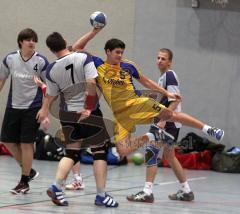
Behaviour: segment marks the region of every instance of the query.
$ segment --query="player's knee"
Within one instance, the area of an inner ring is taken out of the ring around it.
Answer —
[[[160,149],[157,148],[152,146],[147,146],[145,153],[145,158],[146,166],[148,167],[157,165],[157,159]]]
[[[100,146],[95,148],[91,148],[92,156],[93,154],[93,159],[94,161],[98,160],[102,160],[107,161],[107,156],[108,146],[106,142],[103,146]]]
[[[66,149],[65,152],[66,152],[65,157],[68,158],[72,159],[74,163],[74,166],[80,159],[80,150]]]
[[[161,112],[159,116],[161,120],[167,121],[165,120],[171,120],[173,116],[173,111],[169,109],[165,108],[167,109],[165,109]]]

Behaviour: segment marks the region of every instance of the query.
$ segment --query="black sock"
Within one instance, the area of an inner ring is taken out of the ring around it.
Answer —
[[[20,182],[22,182],[28,184],[29,178],[29,176],[23,175],[22,174]]]

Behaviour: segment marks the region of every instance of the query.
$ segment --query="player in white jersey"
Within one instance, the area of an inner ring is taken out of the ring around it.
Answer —
[[[1,63],[0,74],[0,91],[2,88],[7,78],[10,77],[10,87],[7,104],[1,131],[1,140],[11,153],[16,160],[20,165],[22,169],[22,175],[19,184],[10,191],[15,194],[22,192],[25,193],[29,190],[29,181],[38,176],[38,172],[32,169],[33,151],[33,145],[39,125],[36,119],[36,115],[42,104],[43,95],[42,91],[35,83],[33,77],[35,75],[45,80],[45,72],[48,62],[46,58],[35,51],[35,45],[38,40],[37,34],[31,29],[28,28],[21,31],[18,35],[17,42],[20,49],[15,52],[8,54]]]
[[[179,86],[179,81],[177,76],[175,72],[171,69],[173,54],[171,50],[166,48],[162,48],[159,52],[157,58],[157,65],[160,71],[160,77],[158,81],[158,85],[173,93],[180,93]],[[169,163],[180,183],[180,190],[175,194],[169,195],[170,200],[175,200],[190,201],[194,200],[194,195],[190,188],[184,171],[181,165],[175,155],[173,148],[163,147],[163,154],[164,158],[168,160]],[[157,172],[157,157],[160,150],[151,146],[147,146],[146,151],[146,159],[148,159],[150,153],[154,153],[155,157],[150,162],[150,164],[147,164],[146,177],[146,181],[143,190],[135,194],[129,196],[126,198],[130,201],[145,202],[151,203],[154,201],[153,190],[153,185]],[[179,123],[175,122],[155,121],[158,126],[163,129],[167,132],[174,136],[176,142],[177,141],[180,129],[182,125]],[[158,93],[157,100],[159,102],[175,112],[181,112],[181,104],[179,101],[173,100],[159,94]]]
[[[47,191],[47,193],[52,200],[53,203],[60,206],[68,206],[68,203],[64,197],[62,187],[70,170],[79,160],[79,150],[85,142],[93,142],[97,144],[90,150],[92,150],[94,162],[94,173],[96,181],[97,191],[98,193],[96,197],[95,204],[100,206],[113,207],[117,207],[118,204],[112,197],[105,193],[106,171],[107,171],[106,162],[106,153],[107,149],[105,141],[109,138],[106,130],[100,109],[98,107],[95,102],[97,97],[96,90],[96,83],[95,79],[98,75],[91,56],[86,53],[77,52],[71,53],[66,47],[66,43],[61,34],[54,32],[48,36],[46,41],[47,45],[50,49],[58,58],[55,62],[48,66],[46,75],[47,81],[47,93],[42,107],[37,116],[39,122],[45,119],[48,115],[50,105],[59,94],[60,96],[60,112],[59,114],[65,139],[67,141],[66,148],[66,155],[59,163],[55,182]],[[99,144],[95,142],[99,140]]]

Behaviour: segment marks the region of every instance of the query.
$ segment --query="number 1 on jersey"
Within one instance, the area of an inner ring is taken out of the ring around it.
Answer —
[[[65,69],[68,70],[70,69],[71,71],[71,75],[72,83],[75,84],[74,76],[73,71],[73,64],[70,64],[66,66]]]

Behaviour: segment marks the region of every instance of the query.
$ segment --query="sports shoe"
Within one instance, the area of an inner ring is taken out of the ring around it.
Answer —
[[[163,141],[161,142],[168,144],[168,145],[172,145],[176,142],[174,140],[176,139],[170,134],[164,130],[157,127],[158,126],[152,125],[151,124],[149,132],[153,134],[155,138],[155,141]]]
[[[176,193],[168,196],[170,200],[175,200],[186,201],[190,201],[194,200],[194,195],[192,191],[188,193],[186,193],[181,190],[180,190]]]
[[[29,191],[30,187],[29,189],[29,184],[24,182],[19,182],[19,184],[14,188],[9,191],[13,194],[17,194],[21,193],[25,194]]]
[[[95,205],[99,206],[103,206],[111,208],[115,208],[118,207],[119,204],[113,199],[114,198],[107,194],[106,193],[105,197],[102,197],[98,195],[96,195],[95,201]]]
[[[47,195],[51,198],[53,203],[59,206],[68,206],[68,202],[66,200],[64,196],[64,192],[60,189],[59,189],[54,185],[52,185],[47,191]]]
[[[136,202],[140,202],[153,203],[154,202],[154,198],[153,194],[147,195],[149,194],[147,194],[143,191],[141,191],[135,194],[135,195],[133,194],[129,196],[127,196],[127,200],[130,201]]]
[[[79,180],[73,179],[72,183],[66,185],[65,188],[67,190],[83,190],[85,188],[85,184],[84,184],[83,180]]]
[[[29,182],[33,180],[39,176],[39,172],[33,169],[31,169],[29,176]]]
[[[218,128],[212,127],[208,129],[207,132],[209,136],[213,137],[218,141],[220,142],[223,138],[224,136],[224,130]]]

